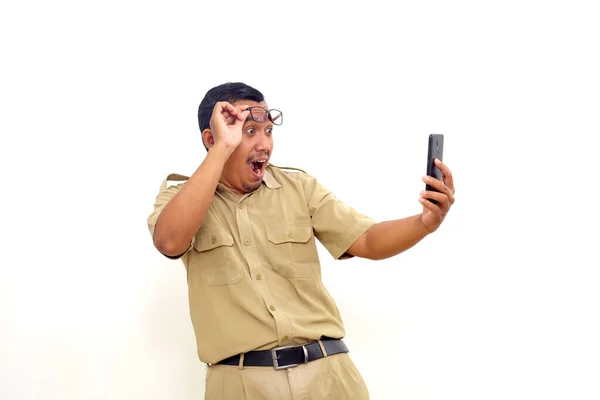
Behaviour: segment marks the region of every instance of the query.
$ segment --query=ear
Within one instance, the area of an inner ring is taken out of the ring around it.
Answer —
[[[209,128],[208,128],[203,131],[202,132],[202,139],[205,146],[209,149],[214,146],[214,138],[212,132]]]

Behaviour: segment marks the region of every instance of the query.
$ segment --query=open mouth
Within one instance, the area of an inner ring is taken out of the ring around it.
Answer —
[[[258,160],[249,163],[250,169],[257,179],[262,179],[266,165],[266,160]]]

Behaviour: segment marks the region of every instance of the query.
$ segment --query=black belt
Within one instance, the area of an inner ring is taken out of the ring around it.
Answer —
[[[281,369],[294,367],[324,357],[324,355],[318,342],[317,341],[304,345],[279,347],[271,350],[253,351],[244,354],[243,366],[269,366],[275,369]],[[328,356],[349,351],[345,343],[340,339],[322,339],[323,345]],[[236,355],[216,363],[222,365],[233,365],[238,366],[240,363],[240,355]]]

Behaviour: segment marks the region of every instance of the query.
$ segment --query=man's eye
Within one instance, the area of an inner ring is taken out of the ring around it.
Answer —
[[[267,128],[265,131],[266,133],[270,135],[271,134],[273,133],[273,128]]]
[[[254,134],[255,133],[255,129],[253,128],[249,128],[245,131],[250,134]]]

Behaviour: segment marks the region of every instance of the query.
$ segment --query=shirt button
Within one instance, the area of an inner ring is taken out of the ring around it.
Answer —
[[[271,311],[275,311],[276,310],[275,306],[271,305],[270,304],[269,308]]]
[[[250,239],[245,239],[244,242],[245,245],[248,246],[250,245],[251,241]]]
[[[262,278],[261,274],[257,274],[256,276],[256,280],[261,280]]]
[[[294,238],[294,233],[293,231],[289,231],[287,234],[288,237],[290,238]]]
[[[238,208],[241,209],[245,208],[244,207],[244,205],[240,203],[239,205],[238,203]]]
[[[210,240],[211,244],[212,244],[216,243],[216,239],[217,240],[215,236],[212,236]]]
[[[288,340],[288,336],[284,336],[281,338],[281,342],[287,342]]]

